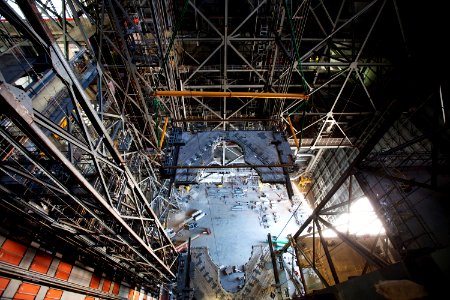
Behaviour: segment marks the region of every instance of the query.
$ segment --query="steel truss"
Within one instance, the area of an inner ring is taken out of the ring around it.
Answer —
[[[449,153],[447,147],[443,146],[442,141],[449,138],[444,134],[445,128],[437,126],[443,120],[436,117],[430,125],[416,121],[422,119],[432,119],[427,114],[439,112],[428,108],[438,106],[439,100],[435,90],[419,101],[419,106],[427,107],[422,111],[405,111],[410,96],[406,94],[401,96],[402,100],[387,109],[363,147],[359,150],[337,149],[334,153],[322,158],[321,174],[314,173],[314,178],[329,178],[328,182],[311,186],[307,193],[314,201],[315,209],[280,252],[288,251],[289,247],[293,247],[300,268],[310,268],[314,270],[324,287],[339,283],[347,277],[337,269],[333,254],[341,244],[345,244],[364,259],[365,263],[359,266],[360,275],[402,260],[418,251],[430,251],[441,248],[448,240],[441,228],[447,225],[446,217],[438,218],[434,213],[445,208],[445,201],[448,190],[446,181]],[[356,238],[340,230],[333,223],[336,216],[349,211],[350,203],[364,194],[371,203],[385,230],[385,234],[379,234],[364,244]],[[339,243],[330,245],[330,241],[324,238],[322,232],[327,227],[337,234]]]
[[[262,1],[248,1],[245,12],[237,18],[230,9],[228,0],[223,2],[223,6],[217,7],[210,4],[188,1],[187,11],[179,21],[185,25],[177,35],[179,43],[180,74],[183,88],[187,90],[211,89],[227,92],[273,92],[277,93],[302,92],[313,97],[309,100],[270,99],[256,101],[252,99],[223,100],[219,103],[193,97],[183,99],[183,110],[221,120],[210,129],[236,128],[233,118],[249,118],[255,114],[281,120],[284,126],[288,125],[287,116],[306,109],[310,100],[321,101],[326,97],[335,100],[317,108],[317,112],[322,112],[324,117],[303,116],[303,122],[297,116],[294,121],[294,134],[301,139],[305,138],[313,140],[299,146],[304,149],[319,149],[328,146],[322,140],[329,137],[342,138],[344,144],[352,146],[356,139],[354,130],[341,121],[341,114],[358,112],[360,108],[348,106],[348,100],[354,96],[354,101],[374,108],[368,115],[360,114],[361,122],[369,120],[377,110],[376,100],[367,86],[376,84],[378,78],[369,74],[384,74],[393,68],[391,62],[371,55],[367,48],[380,21],[380,15],[395,8],[383,1],[372,1],[350,14],[345,3],[331,3],[324,1]],[[353,22],[359,22],[363,29],[357,35],[351,32]],[[354,41],[351,45],[345,40],[345,36],[351,34]],[[358,90],[358,96],[348,94],[350,90]],[[319,37],[309,35],[321,33]],[[362,18],[371,21],[360,22]],[[248,121],[250,127],[255,122]],[[179,1],[180,6],[186,1]]]
[[[2,141],[2,173],[10,177],[14,184],[10,186],[2,184],[2,188],[9,196],[20,200],[18,205],[35,212],[46,222],[73,235],[80,242],[121,269],[129,271],[150,290],[158,291],[158,283],[170,282],[175,276],[177,253],[154,208],[160,209],[159,199],[153,201],[152,197],[165,184],[159,182],[154,167],[154,152],[148,152],[149,145],[156,144],[150,137],[154,124],[145,110],[146,105],[135,103],[128,90],[120,94],[122,87],[97,63],[88,37],[81,22],[77,22],[88,52],[100,73],[96,101],[92,102],[66,59],[65,55],[44,23],[35,4],[25,1],[19,5],[28,22],[21,19],[5,2],[1,3],[1,14],[44,55],[48,57],[53,71],[64,85],[67,92],[70,105],[59,102],[56,110],[62,111],[63,119],[56,119],[33,108],[32,101],[26,93],[7,83],[2,83],[0,89],[3,110],[1,131]],[[134,108],[138,107],[144,120],[136,121],[137,113],[130,119],[126,112]],[[67,6],[74,12],[84,8],[80,3],[69,1]],[[119,99],[118,95],[125,97],[126,101]]]
[[[294,135],[298,140],[297,155],[308,159],[308,165],[298,175],[313,175],[319,161],[333,151],[347,147],[351,163],[314,195],[314,211],[284,249],[292,245],[300,245],[305,230],[311,225],[313,237],[318,236],[332,277],[319,273],[314,250],[312,257],[301,253],[326,286],[341,280],[333,264],[333,250],[321,239],[321,230],[326,227],[333,228],[331,220],[353,201],[352,187],[358,183],[375,205],[378,190],[387,204],[377,209],[383,221],[387,210],[394,209],[395,222],[386,227],[389,241],[377,236],[374,247],[367,247],[348,237],[341,236],[342,240],[367,260],[367,266],[381,267],[395,259],[398,250],[436,244],[434,237],[426,234],[396,239],[395,231],[408,217],[401,212],[408,204],[408,190],[442,192],[438,174],[440,160],[436,148],[418,147],[426,137],[419,134],[368,159],[369,152],[399,114],[382,113],[393,98],[385,90],[397,65],[394,58],[404,55],[406,38],[397,1],[377,0],[363,2],[314,0],[265,0],[243,1],[241,13],[235,16],[231,0],[219,1],[220,5],[207,1],[121,1],[115,0],[93,1],[67,0],[62,12],[55,11],[50,1],[20,1],[27,23],[20,19],[4,1],[0,2],[1,15],[7,19],[14,35],[0,37],[16,55],[16,42],[33,44],[37,53],[43,54],[66,88],[51,102],[63,119],[55,119],[53,113],[35,108],[25,94],[4,82],[1,86],[1,101],[8,109],[1,119],[2,153],[1,175],[5,175],[0,188],[23,209],[32,211],[44,221],[71,234],[83,244],[123,269],[145,278],[150,287],[173,278],[176,253],[162,226],[170,208],[178,206],[169,181],[160,179],[161,145],[167,130],[161,121],[170,117],[170,125],[191,129],[204,124],[207,130],[263,129],[268,125],[287,130],[294,148]],[[253,99],[244,98],[213,100],[196,97],[155,96],[155,90],[192,91],[201,89],[224,92],[277,93],[307,94],[308,99]],[[82,87],[78,80],[85,73],[76,75],[66,61],[69,57],[69,45],[76,45],[99,74],[94,82]],[[413,176],[411,169],[429,170],[433,171],[419,180]],[[417,147],[425,157],[401,150],[412,145]],[[375,253],[375,245],[383,244],[387,254],[382,257]],[[56,43],[41,20],[41,16],[47,17]],[[418,223],[405,223],[409,232]],[[386,42],[395,53],[385,53]],[[429,230],[418,221],[422,234]],[[437,136],[431,138],[437,146]]]

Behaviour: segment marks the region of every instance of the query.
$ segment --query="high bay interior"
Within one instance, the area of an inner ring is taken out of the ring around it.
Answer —
[[[15,299],[289,299],[434,298],[444,292],[448,280],[449,206],[448,60],[445,38],[446,18],[443,5],[413,1],[380,0],[364,1],[308,0],[179,0],[129,1],[115,0],[19,1],[1,0],[0,5],[0,298]]]

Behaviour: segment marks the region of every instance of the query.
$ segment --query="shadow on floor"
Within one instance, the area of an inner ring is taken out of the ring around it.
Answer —
[[[243,271],[239,270],[234,267],[227,267],[220,271],[220,282],[224,290],[228,292],[235,293],[239,291],[244,287],[245,281],[245,274]]]

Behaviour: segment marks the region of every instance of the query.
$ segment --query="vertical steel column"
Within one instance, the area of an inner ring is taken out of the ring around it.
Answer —
[[[223,37],[224,45],[224,49],[223,70],[223,91],[226,92],[227,90],[227,83],[228,85],[227,76],[227,70],[228,66],[227,59],[228,37],[228,0],[225,0],[225,9],[224,14],[225,12],[224,21],[224,33]],[[223,115],[223,130],[226,130],[226,126],[227,122],[225,121],[227,118],[227,99],[225,96],[223,99],[224,108]],[[225,152],[225,148],[224,146],[224,150]]]
[[[137,71],[135,66],[131,63],[132,59],[129,52],[126,46],[123,50],[125,57],[125,66],[130,77],[131,75],[132,83],[135,87],[140,106],[143,112],[143,117],[145,121],[144,132],[147,126],[154,139],[155,145],[158,145],[158,139],[153,126],[154,122],[150,113],[143,95],[142,89],[137,76]],[[126,41],[123,33],[121,30],[121,26],[118,20],[117,14],[115,10],[116,6],[120,6],[120,3],[113,4],[113,0],[107,0],[108,2],[110,12],[113,20],[112,20],[117,30],[118,35],[123,45],[126,45]]]
[[[340,282],[338,276],[328,248],[326,240],[323,238],[322,231],[320,225],[317,220],[316,218],[314,221],[318,230],[320,241],[324,250],[328,264],[332,274],[335,284],[337,284]]]
[[[350,216],[351,210],[352,199],[353,195],[352,194],[353,180],[353,176],[349,176],[348,196],[347,214]],[[348,218],[347,227],[347,235],[349,235],[350,231],[350,217]]]
[[[293,247],[296,259],[296,262],[299,269],[300,276],[304,291],[302,292],[306,293],[307,287],[305,278],[303,272],[303,268],[301,264],[301,255],[299,247],[300,247],[292,237],[293,236],[289,235],[288,238],[291,242],[292,246]]]
[[[317,216],[317,220],[319,220],[326,226],[331,229],[337,234],[339,238],[348,244],[354,250],[362,256],[378,267],[385,267],[389,264],[388,263],[378,256],[371,252],[364,246],[358,242],[349,238],[348,236],[342,233],[336,229],[333,225],[322,218]]]
[[[296,133],[291,120],[289,115],[288,114],[287,118],[291,131],[293,135],[294,141],[298,152],[300,146],[297,138]]]
[[[298,248],[298,249],[301,253],[305,259],[314,271],[319,278],[322,284],[326,287],[330,287],[330,285],[322,274],[315,266],[313,268],[313,263],[303,251],[301,248]]]
[[[55,70],[69,89],[76,109],[83,109],[83,118],[79,117],[79,122],[84,122],[85,118],[89,120],[90,131],[95,132],[96,140],[96,147],[104,146],[109,152],[109,157],[105,161],[121,175],[121,187],[129,189],[129,197],[139,212],[145,212],[147,218],[132,216],[122,216],[104,197],[109,195],[107,190],[103,196],[84,176],[51,141],[41,129],[30,111],[21,106],[16,98],[3,85],[1,100],[11,108],[11,114],[7,115],[20,127],[25,129],[25,133],[35,142],[36,146],[54,160],[54,164],[60,164],[67,172],[74,182],[79,183],[79,188],[85,190],[88,195],[92,195],[91,201],[96,202],[95,206],[111,217],[108,221],[114,223],[115,230],[106,233],[116,236],[108,240],[120,243],[120,248],[127,248],[135,263],[142,263],[159,275],[155,276],[168,280],[175,277],[171,269],[176,259],[176,250],[165,232],[157,217],[152,210],[149,202],[146,198],[121,155],[115,148],[109,133],[93,108],[82,87],[48,29],[40,20],[39,13],[31,2],[24,1],[19,4],[29,23],[32,24],[33,28],[18,17],[15,13],[4,8],[9,6],[2,1],[0,5],[2,12],[10,12],[5,17],[15,20],[19,30],[26,33],[38,46],[42,47],[50,58]],[[99,153],[91,147],[87,150],[94,160],[100,159]],[[147,226],[132,220],[137,217],[141,222],[145,219]],[[86,137],[89,142],[93,142],[88,135]],[[152,235],[152,241],[146,240]],[[86,131],[83,123],[81,129]],[[116,233],[117,229],[121,234]]]
[[[185,285],[185,289],[190,289],[190,274],[191,256],[191,237],[189,237],[188,240],[187,248],[188,252],[187,253],[186,266]]]
[[[277,262],[277,259],[275,251],[273,247],[273,244],[271,235],[269,232],[268,237],[268,241],[271,258],[274,275],[275,282],[275,286],[277,293],[280,297],[280,299],[283,299],[279,274]]]
[[[359,153],[342,174],[336,182],[330,189],[311,214],[300,227],[293,237],[298,238],[311,222],[320,212],[326,205],[337,191],[347,179],[351,175],[355,172],[355,168],[363,161],[386,131],[394,122],[399,114],[401,113],[403,106],[399,100],[394,100],[386,109],[380,119],[381,124],[380,125],[361,149]],[[282,251],[286,251],[290,246],[290,241],[283,247]]]
[[[75,167],[70,162],[66,157],[51,141],[38,126],[31,114],[7,89],[4,83],[0,87],[0,101],[13,117],[14,122],[21,128],[32,138],[36,145],[47,154],[51,158],[62,163],[69,173],[79,182],[80,186],[86,189],[92,196],[112,217],[117,223],[120,226],[134,239],[136,243],[142,247],[158,262],[160,269],[155,266],[155,270],[168,279],[174,276],[170,267],[165,264],[155,253],[151,247],[128,225],[120,215],[102,196]],[[86,206],[83,208],[90,212],[90,209]]]

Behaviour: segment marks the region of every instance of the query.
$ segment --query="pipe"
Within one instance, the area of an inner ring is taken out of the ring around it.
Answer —
[[[259,92],[222,92],[200,91],[187,91],[189,90],[181,91],[170,90],[164,91],[160,90],[152,92],[152,96],[172,96],[179,97],[183,96],[190,97],[227,97],[231,98],[235,97],[246,98],[271,98],[278,99],[276,98],[285,99],[303,99],[308,100],[309,96],[302,93],[281,93]]]

